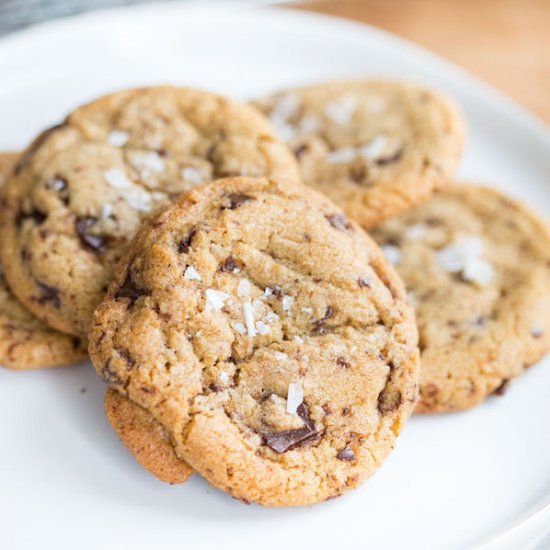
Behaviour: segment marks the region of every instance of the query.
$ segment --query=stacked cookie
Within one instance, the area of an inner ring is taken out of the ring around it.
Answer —
[[[420,395],[416,412],[450,411],[472,407],[492,392],[502,392],[510,380],[543,355],[549,347],[550,234],[545,224],[526,208],[488,188],[452,183],[464,142],[463,120],[451,100],[423,87],[394,82],[368,81],[321,85],[283,92],[248,106],[196,89],[164,87],[122,91],[75,110],[62,124],[42,133],[10,168],[2,191],[1,256],[7,284],[2,281],[0,309],[0,362],[14,369],[68,364],[82,358],[87,340],[93,365],[108,386],[104,401],[107,417],[128,449],[144,467],[164,482],[182,483],[195,471],[236,498],[268,505],[303,505],[334,498],[368,478],[387,457]]]

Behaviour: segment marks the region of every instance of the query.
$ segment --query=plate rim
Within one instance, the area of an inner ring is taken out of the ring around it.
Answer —
[[[550,151],[550,124],[516,100],[459,65],[416,43],[364,22],[354,21],[340,16],[311,12],[306,9],[289,9],[288,2],[277,0],[241,0],[194,2],[176,2],[157,0],[150,3],[109,7],[82,13],[69,15],[32,25],[26,28],[12,32],[0,38],[0,72],[2,65],[2,57],[10,55],[10,49],[29,48],[29,42],[47,39],[52,35],[70,28],[105,18],[129,18],[142,17],[149,12],[171,12],[175,14],[195,12],[191,15],[207,16],[214,9],[233,13],[238,10],[261,11],[271,10],[277,18],[312,21],[326,29],[337,27],[339,32],[348,31],[358,35],[367,31],[373,37],[387,42],[390,46],[409,51],[411,55],[426,59],[460,88],[469,90],[470,94],[492,104],[492,109],[512,118],[512,123],[520,126],[539,140]],[[534,519],[546,515],[550,516],[550,495],[548,495],[548,502],[521,519],[475,543],[475,548],[481,550],[500,542],[505,543],[509,535],[515,534]]]

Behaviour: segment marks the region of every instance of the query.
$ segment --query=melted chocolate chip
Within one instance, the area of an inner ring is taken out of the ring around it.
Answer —
[[[304,427],[296,429],[272,433],[263,435],[264,444],[268,446],[274,451],[279,454],[295,448],[317,437],[317,433],[313,422],[309,416],[309,412],[306,405],[303,402],[297,409],[297,413],[304,422]]]
[[[232,256],[228,256],[224,262],[220,267],[220,271],[225,272],[233,272],[234,270],[239,268],[239,266]]]
[[[323,330],[323,326],[328,319],[331,318],[334,312],[333,308],[331,306],[327,306],[326,310],[325,311],[324,317],[320,319],[318,319],[313,322],[314,328],[317,331],[321,331]]]
[[[141,296],[148,296],[152,293],[149,290],[141,288],[134,283],[130,270],[128,273],[124,282],[115,293],[115,298],[128,298],[132,304]]]
[[[123,385],[123,381],[119,374],[112,368],[111,364],[111,360],[109,359],[104,367],[101,372],[101,376],[105,383],[112,387],[121,386]]]
[[[41,292],[41,296],[36,300],[40,303],[43,304],[47,302],[51,302],[52,306],[59,309],[61,305],[60,296],[59,297],[60,291],[58,288],[51,286],[37,280],[37,285]]]
[[[352,226],[346,217],[342,214],[335,214],[331,215],[325,215],[325,217],[333,228],[343,231],[346,230],[351,230]]]
[[[346,446],[338,452],[336,456],[338,460],[347,461],[353,461],[355,460],[355,456],[354,452],[352,448],[348,446]]]
[[[193,229],[190,233],[179,242],[178,247],[178,252],[181,253],[188,253],[192,241],[196,233],[196,229]]]
[[[358,282],[358,286],[362,288],[366,287],[370,288],[371,286],[371,284],[368,278],[366,277],[360,277],[357,282]]]
[[[390,155],[376,159],[376,164],[379,166],[383,166],[391,164],[397,162],[402,156],[403,151],[404,150],[400,149],[394,153]]]
[[[229,206],[228,208],[232,210],[240,207],[246,202],[253,200],[253,197],[245,194],[239,193],[232,193],[228,195],[229,202]]]
[[[302,156],[308,151],[309,147],[307,144],[301,144],[297,146],[296,146],[293,151],[295,156],[299,159]]]
[[[21,226],[24,221],[28,219],[32,219],[36,225],[40,225],[46,220],[47,216],[46,214],[35,208],[31,212],[27,213],[20,211],[17,216],[16,221],[17,226]]]
[[[368,173],[368,169],[363,163],[356,165],[352,166],[350,172],[350,176],[352,181],[357,184],[361,184],[365,182]]]
[[[281,286],[279,285],[274,285],[272,288],[272,295],[278,298],[282,297],[283,295],[283,290]]]
[[[379,394],[378,401],[378,408],[379,412],[383,415],[390,413],[394,411],[398,408],[402,401],[401,391],[392,391],[386,388]]]
[[[338,366],[345,368],[349,368],[349,363],[347,363],[343,357],[338,357],[336,362]]]
[[[78,217],[75,222],[75,229],[82,243],[89,248],[95,251],[100,251],[104,248],[105,242],[105,238],[102,236],[90,233],[89,231],[97,222],[97,218],[92,216],[87,216],[85,217]]]
[[[493,392],[494,394],[498,396],[502,396],[506,393],[509,388],[510,384],[510,380],[509,379],[505,379]]]
[[[136,363],[135,359],[132,357],[128,349],[127,348],[117,347],[116,350],[119,356],[123,358],[128,365],[130,367],[134,367]]]

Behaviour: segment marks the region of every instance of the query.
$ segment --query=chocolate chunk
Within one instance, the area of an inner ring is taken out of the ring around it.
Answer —
[[[510,380],[508,379],[504,379],[502,383],[493,391],[494,394],[498,396],[502,396],[506,393],[509,388],[510,384]]]
[[[363,288],[366,287],[370,288],[371,286],[371,284],[368,278],[366,277],[361,277],[358,279],[358,283],[359,287]]]
[[[178,247],[178,252],[181,253],[188,253],[189,250],[193,239],[196,234],[197,230],[193,229],[190,233],[179,242]]]
[[[346,446],[338,452],[336,456],[338,460],[347,461],[353,461],[355,460],[355,456],[354,452],[352,448],[348,446]]]
[[[393,412],[398,408],[402,401],[401,391],[392,391],[386,387],[379,395],[378,400],[378,408],[379,412],[383,415]]]
[[[59,309],[61,305],[60,296],[59,297],[60,291],[58,288],[51,286],[39,281],[36,281],[39,288],[41,292],[41,296],[36,300],[40,303],[43,304],[47,302],[51,302],[52,306]]]
[[[306,405],[303,402],[297,409],[297,413],[304,422],[304,427],[297,429],[281,431],[263,435],[264,444],[268,446],[277,453],[282,453],[295,448],[317,437],[318,435],[313,422],[309,416],[309,412]]]
[[[132,304],[141,296],[148,296],[152,293],[149,290],[141,288],[137,285],[134,282],[130,271],[128,271],[126,278],[124,282],[118,289],[115,293],[115,298],[128,298]]]
[[[27,213],[20,211],[17,216],[16,221],[17,226],[21,226],[23,222],[27,219],[32,219],[36,225],[40,225],[47,219],[47,214],[46,214],[35,208],[31,212]]]
[[[376,164],[379,166],[383,166],[391,164],[397,162],[402,156],[403,151],[402,149],[398,149],[397,151],[390,155],[376,159]]]
[[[253,200],[253,197],[245,194],[239,193],[232,193],[228,195],[229,202],[229,206],[228,208],[232,210],[240,207],[246,202]]]
[[[89,248],[95,251],[100,251],[104,248],[105,242],[105,238],[102,236],[93,234],[89,232],[90,228],[94,226],[97,222],[97,218],[93,216],[87,216],[85,217],[78,217],[75,222],[75,229],[82,243]]]
[[[325,217],[333,228],[343,231],[346,230],[351,230],[352,226],[346,217],[342,214],[334,214],[332,215],[325,215]]]
[[[224,262],[220,267],[220,271],[225,272],[233,272],[235,269],[239,269],[239,266],[232,256],[228,256]]]

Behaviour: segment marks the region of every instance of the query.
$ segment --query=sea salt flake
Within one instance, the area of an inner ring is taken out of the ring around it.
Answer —
[[[243,323],[239,322],[234,322],[232,325],[235,331],[242,335],[244,335],[246,332],[246,328]]]
[[[184,273],[184,278],[188,280],[193,280],[202,281],[202,279],[200,274],[193,265],[189,265],[186,269]]]
[[[289,123],[284,119],[280,117],[272,116],[271,115],[270,120],[280,138],[284,141],[289,141],[296,137],[297,133],[296,128]]]
[[[437,259],[440,266],[447,271],[453,273],[458,273],[464,269],[468,260],[474,259],[480,257],[483,251],[483,242],[479,237],[473,236],[462,236],[456,239],[454,243],[447,246],[440,250],[437,254]]]
[[[495,275],[495,270],[491,264],[483,259],[479,258],[467,258],[462,274],[465,280],[476,283],[481,286],[489,284]]]
[[[269,333],[271,329],[270,328],[270,327],[263,322],[262,321],[258,321],[257,323],[256,321],[256,329],[259,335],[265,335]]]
[[[299,344],[303,344],[304,342],[303,338],[298,335],[294,336],[294,341]]]
[[[243,310],[248,337],[254,337],[256,334],[253,311],[252,305],[249,300],[243,303]]]
[[[267,313],[264,318],[264,321],[270,323],[274,321],[279,320],[279,317],[275,312],[271,311]]]
[[[221,371],[219,377],[220,381],[225,384],[229,382],[229,376],[227,372],[223,371]]]
[[[122,147],[127,144],[129,139],[129,135],[127,132],[119,130],[114,130],[109,133],[107,140],[109,144],[115,147]]]
[[[290,310],[294,301],[294,298],[290,296],[286,295],[282,297],[282,309],[287,312]]]
[[[112,215],[114,209],[113,204],[109,203],[105,203],[102,207],[101,213],[100,217],[104,220],[108,218]]]
[[[400,262],[401,256],[401,252],[398,246],[388,244],[381,246],[381,249],[386,258],[391,264],[396,265]]]
[[[302,307],[301,310],[304,313],[311,315],[313,314],[313,308],[309,307]]]
[[[202,170],[195,167],[187,167],[181,170],[181,175],[184,180],[185,181],[192,184],[202,184],[205,180],[205,175]]]
[[[346,163],[353,162],[357,157],[357,150],[352,147],[345,147],[343,148],[334,150],[328,153],[326,157],[328,162],[334,164]]]
[[[321,120],[315,115],[311,114],[307,114],[300,120],[299,124],[300,132],[308,134],[315,133],[319,129],[321,125]]]
[[[58,178],[54,178],[51,184],[51,186],[52,190],[56,191],[60,191],[64,189],[67,184],[63,179]]]
[[[151,193],[151,196],[155,201],[160,202],[166,201],[167,199],[168,198],[166,193],[158,191],[156,191]]]
[[[303,390],[300,384],[294,383],[289,383],[288,387],[286,409],[287,413],[293,414],[297,414],[298,407],[302,404],[304,396]]]
[[[269,287],[266,287],[264,291],[264,296],[268,297],[272,295],[273,294],[273,290]]]
[[[300,109],[301,103],[300,97],[294,94],[287,93],[280,96],[277,100],[271,114],[284,119],[288,119],[296,115]]]
[[[369,143],[360,147],[359,152],[362,157],[369,159],[375,159],[381,156],[388,143],[388,136],[381,134],[372,139]]]
[[[406,235],[409,239],[414,240],[418,240],[422,238],[425,234],[427,229],[424,224],[414,224],[409,226],[406,231]]]
[[[156,151],[149,151],[147,152],[136,152],[131,155],[130,160],[131,164],[137,169],[141,171],[145,174],[149,172],[162,173],[165,169],[165,162]]]
[[[132,183],[123,171],[117,168],[112,168],[103,173],[104,177],[109,185],[117,189],[127,189],[132,187]]]
[[[151,195],[147,192],[139,189],[135,189],[127,192],[124,194],[124,198],[129,205],[136,210],[142,212],[148,212],[152,209],[151,200]]]
[[[224,306],[224,302],[230,298],[230,295],[222,291],[211,289],[206,289],[206,310],[211,310],[212,309],[218,311]]]
[[[340,125],[344,125],[349,123],[351,118],[357,107],[357,100],[354,96],[346,95],[338,100],[327,103],[325,107],[325,113],[329,118],[333,122]]]
[[[237,291],[238,296],[243,297],[249,296],[251,287],[250,282],[246,279],[241,279],[238,284]]]
[[[234,274],[236,274],[240,273],[241,269],[236,267],[232,270],[233,275]]]
[[[274,351],[274,355],[277,360],[280,361],[284,361],[288,359],[288,355],[285,353],[277,351]]]

